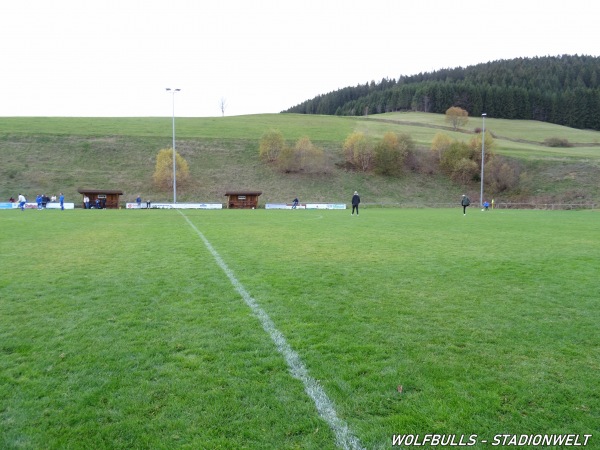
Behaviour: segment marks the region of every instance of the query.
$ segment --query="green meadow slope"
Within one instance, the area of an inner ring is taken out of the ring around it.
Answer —
[[[359,190],[365,203],[413,205],[453,205],[462,192],[479,199],[479,182],[465,186],[454,183],[442,175],[407,172],[400,179],[346,171],[342,164],[341,149],[346,136],[355,131],[361,131],[376,139],[389,131],[410,134],[422,151],[427,151],[436,133],[443,132],[454,138],[467,141],[481,124],[479,118],[472,118],[464,129],[454,132],[448,128],[443,115],[420,113],[391,113],[360,117],[345,117],[287,114],[275,114],[209,118],[176,118],[177,149],[189,163],[192,180],[186,185],[178,185],[178,202],[223,202],[225,191],[231,189],[262,190],[261,202],[286,202],[297,196],[303,201],[347,202],[353,190]],[[172,147],[172,118],[0,118],[0,201],[23,192],[32,200],[37,193],[54,194],[64,192],[68,201],[79,202],[78,187],[120,189],[125,192],[123,201],[131,201],[139,194],[154,201],[172,201],[172,190],[162,191],[153,186],[152,179],[158,150]],[[573,129],[536,121],[516,121],[488,118],[485,125],[496,137],[496,153],[519,161],[522,171],[522,181],[519,190],[496,195],[497,201],[517,201],[597,203],[600,198],[600,132]],[[270,129],[278,129],[291,144],[304,135],[326,151],[327,159],[326,172],[321,174],[284,174],[263,163],[258,156],[259,139]],[[567,148],[550,148],[542,144],[548,138],[567,139],[574,146]]]

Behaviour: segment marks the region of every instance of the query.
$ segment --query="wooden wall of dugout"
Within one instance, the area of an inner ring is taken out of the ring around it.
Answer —
[[[258,207],[258,197],[263,193],[258,191],[227,191],[225,195],[228,197],[227,208],[232,209],[250,209]]]
[[[85,206],[83,199],[87,194],[90,200],[90,206],[95,208],[97,198],[103,204],[105,208],[110,209],[119,209],[120,195],[123,195],[123,192],[119,190],[108,190],[86,189],[79,189],[78,192],[82,194],[81,203],[82,207],[86,207]]]

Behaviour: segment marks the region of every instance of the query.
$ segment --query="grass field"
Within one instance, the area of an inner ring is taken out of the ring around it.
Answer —
[[[448,209],[364,209],[353,218],[348,211],[200,210],[0,211],[0,249],[3,269],[0,275],[0,449],[127,449],[142,448],[239,449],[334,449],[339,439],[297,377],[292,376],[287,361],[228,275],[232,275],[272,322],[331,401],[338,416],[365,449],[391,449],[392,435],[408,433],[477,434],[483,440],[498,434],[551,433],[594,434],[587,448],[599,448],[600,398],[599,263],[598,211],[491,211]]]
[[[185,185],[178,183],[177,198],[179,202],[224,202],[224,192],[233,189],[262,190],[261,203],[289,202],[296,196],[307,202],[343,202],[357,189],[368,203],[411,205],[451,204],[465,192],[475,199],[480,193],[477,180],[465,185],[453,183],[445,175],[407,171],[400,178],[349,171],[343,166],[342,149],[344,140],[354,131],[360,131],[377,140],[389,131],[409,134],[422,152],[427,152],[435,135],[441,132],[461,141],[472,139],[474,129],[481,126],[480,118],[474,118],[459,132],[450,132],[442,114],[412,113],[381,114],[365,117],[345,117],[287,114],[272,114],[210,118],[176,118],[177,149],[189,163],[191,180]],[[172,189],[160,189],[152,181],[158,150],[172,146],[172,118],[62,118],[0,117],[0,200],[5,201],[22,191],[31,201],[38,193],[55,194],[64,192],[67,200],[78,204],[81,199],[78,188],[118,189],[124,191],[122,202],[132,201],[138,196],[155,201],[172,201]],[[600,171],[600,132],[573,129],[534,121],[515,121],[487,118],[485,127],[496,135],[495,152],[515,160],[521,167],[521,181],[518,189],[493,195],[497,201],[551,203],[598,203],[600,186],[597,182]],[[305,135],[324,150],[327,162],[320,174],[286,174],[259,160],[258,150],[260,137],[270,129],[279,129],[290,145]],[[549,148],[540,143],[551,137],[563,138],[577,146],[568,148]]]

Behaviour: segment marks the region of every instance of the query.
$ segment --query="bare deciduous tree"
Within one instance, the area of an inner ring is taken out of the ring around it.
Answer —
[[[220,102],[220,109],[222,113],[222,116],[224,116],[226,107],[227,107],[227,102],[225,98],[223,97],[221,97]]]

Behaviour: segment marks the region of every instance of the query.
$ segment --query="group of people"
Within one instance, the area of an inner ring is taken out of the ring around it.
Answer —
[[[463,215],[466,215],[466,208],[471,205],[469,204],[471,203],[469,197],[464,194],[463,193],[461,201],[461,205],[463,208]],[[490,204],[488,201],[484,201],[482,205],[482,211],[489,211],[489,208]],[[492,200],[492,205],[494,201],[495,200]]]
[[[352,209],[351,215],[354,215],[355,211],[358,217],[359,211],[360,197],[357,191],[355,191],[351,199]],[[462,194],[461,205],[463,208],[463,215],[466,215],[466,209],[470,204],[471,202],[469,198],[466,194]],[[488,211],[490,205],[488,201],[484,201],[482,205],[483,207],[482,211]],[[292,205],[292,209],[296,209],[296,208],[299,203],[297,196],[293,201]]]
[[[46,208],[47,203],[56,201],[56,196],[49,197],[44,194],[39,194],[36,198],[37,207],[39,210]],[[360,196],[356,190],[351,198],[352,210],[351,215],[359,215]],[[463,193],[461,201],[461,205],[463,209],[463,215],[466,215],[466,208],[470,205],[471,201],[467,195]],[[25,205],[27,201],[25,196],[21,192],[18,196],[18,206],[21,210],[25,210]],[[61,191],[58,200],[60,204],[60,209],[64,211],[64,195]],[[90,209],[91,207],[89,196],[85,195],[84,198],[84,205],[86,209]],[[95,203],[95,207],[99,209],[103,208],[105,206],[100,199],[96,199]],[[488,201],[484,201],[482,211],[488,211],[490,205]],[[296,209],[299,204],[297,196],[292,203],[292,209]],[[142,201],[141,196],[137,195],[136,202],[139,208],[141,208]],[[152,203],[148,200],[146,203],[146,208],[150,208]],[[10,197],[10,203],[15,202],[14,198]]]
[[[136,202],[138,206],[138,208],[142,209],[142,199],[140,195],[138,195],[136,199]],[[144,203],[146,203],[146,209],[150,209],[151,207],[151,202],[152,201],[148,200]]]
[[[45,194],[38,194],[36,197],[37,210],[41,210],[46,208],[49,202],[55,202],[58,198],[55,196],[49,197]],[[19,208],[23,211],[27,202],[25,195],[19,192],[17,203]],[[64,211],[64,194],[61,192],[59,195],[58,200],[60,205],[60,209]],[[12,196],[8,201],[12,203],[16,203]]]
[[[357,216],[359,214],[358,209],[360,202],[360,196],[359,196],[357,191],[355,191],[353,195],[351,200],[352,206],[352,215],[353,215],[355,211]],[[292,209],[296,209],[299,204],[299,201],[297,197],[294,199],[292,203]]]
[[[86,209],[90,209],[94,208],[98,209],[102,209],[106,208],[106,200],[105,198],[99,199],[101,198],[96,198],[92,205],[91,201],[90,203],[90,198],[86,195],[85,194],[83,200],[84,204],[84,208]]]

